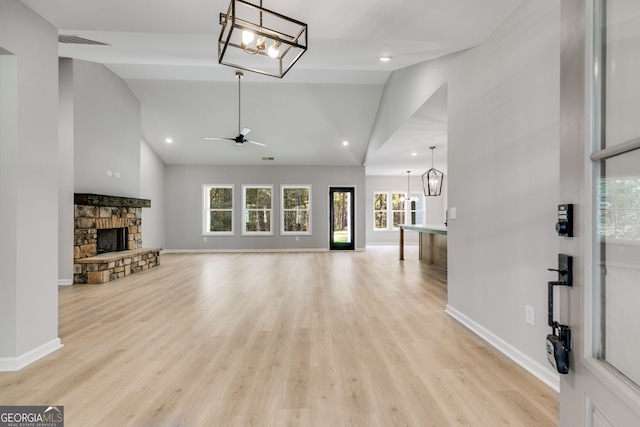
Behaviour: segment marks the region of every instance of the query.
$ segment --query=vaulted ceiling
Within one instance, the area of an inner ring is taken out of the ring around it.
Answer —
[[[309,24],[309,49],[282,80],[245,71],[242,83],[242,118],[240,126],[252,128],[250,139],[266,143],[267,147],[248,144],[237,146],[231,141],[202,141],[203,136],[234,137],[238,132],[238,86],[234,69],[217,63],[217,39],[220,31],[219,14],[228,8],[229,0],[21,0],[28,6],[59,29],[59,34],[74,35],[108,44],[104,46],[59,43],[61,56],[102,63],[126,81],[141,103],[142,135],[166,164],[297,165],[363,165],[367,148],[386,80],[393,71],[480,44],[519,6],[522,0],[324,0],[320,2],[297,0],[264,0],[262,6]],[[428,169],[431,161],[430,145],[446,148],[446,94],[438,91],[374,153],[367,156],[367,175],[400,175],[403,171]],[[382,63],[379,56],[391,56],[391,61]],[[443,149],[437,161],[446,162]]]

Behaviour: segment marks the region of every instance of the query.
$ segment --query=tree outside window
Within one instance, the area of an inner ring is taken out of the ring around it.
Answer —
[[[640,178],[636,177],[616,177],[614,178],[605,178],[600,181],[599,186],[600,209],[599,210],[599,232],[600,236],[612,240],[636,241],[640,240]]]
[[[283,185],[281,188],[282,192],[281,196],[282,204],[282,209],[281,234],[294,234],[299,235],[304,234],[306,235],[311,234],[311,224],[310,220],[311,212],[311,185]]]
[[[233,235],[233,185],[203,185],[204,199],[203,197],[204,208],[203,235]]]
[[[388,227],[388,193],[374,193],[374,230],[386,230]]]
[[[248,186],[243,186],[244,194],[244,223],[243,234],[263,234],[272,235],[272,186]]]
[[[373,192],[373,199],[374,223],[374,230],[380,231],[387,230],[398,230],[400,225],[409,224],[422,224],[424,219],[424,199],[421,193],[411,193],[411,197],[415,199],[414,201],[405,201],[406,192]]]
[[[404,201],[405,193],[391,193],[391,209],[393,217],[393,229],[399,229],[399,226],[405,224],[405,203]]]

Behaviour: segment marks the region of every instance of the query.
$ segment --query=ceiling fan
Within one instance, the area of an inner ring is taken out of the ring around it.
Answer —
[[[241,120],[241,84],[240,82],[243,77],[243,73],[238,71],[237,70],[236,75],[238,79],[238,96],[239,100],[238,105],[238,135],[235,137],[202,137],[203,140],[227,140],[234,141],[236,145],[243,145],[245,142],[261,146],[266,146],[266,144],[252,140],[246,139],[246,135],[252,130],[249,128],[240,128]]]

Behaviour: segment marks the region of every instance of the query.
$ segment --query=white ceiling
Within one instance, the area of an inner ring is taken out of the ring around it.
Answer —
[[[248,144],[237,146],[230,141],[202,141],[201,136],[234,137],[238,132],[238,85],[233,68],[218,64],[216,43],[220,29],[219,14],[228,8],[229,0],[21,0],[25,4],[57,27],[60,34],[70,34],[110,44],[106,46],[60,44],[60,56],[102,63],[125,80],[141,103],[142,135],[166,164],[307,165],[362,165],[385,82],[392,71],[480,44],[519,6],[522,0],[326,0],[319,2],[296,0],[263,0],[263,6],[308,24],[309,49],[283,80],[246,72],[242,84],[242,127],[252,128],[249,138],[269,144],[266,148]],[[431,164],[430,145],[436,145],[436,168],[446,169],[446,92],[439,91],[367,160],[367,175],[399,175],[407,170],[423,173]],[[377,59],[381,56],[392,56],[391,62],[383,63]],[[167,136],[175,140],[171,145],[164,142]],[[274,161],[265,162],[261,157],[275,157]]]

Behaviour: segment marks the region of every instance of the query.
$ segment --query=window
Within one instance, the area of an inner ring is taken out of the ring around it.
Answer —
[[[281,204],[282,208],[281,223],[281,234],[311,235],[311,224],[310,220],[311,212],[311,185],[283,185],[281,188]]]
[[[418,225],[424,225],[424,197],[422,193],[412,192],[410,204],[406,208],[406,213],[408,219],[405,224]]]
[[[243,188],[243,213],[244,223],[242,235],[272,235],[272,186],[263,186],[245,185]]]
[[[397,230],[401,224],[422,224],[424,216],[423,212],[424,208],[424,199],[422,193],[410,193],[413,201],[405,202],[405,198],[406,192],[375,192],[373,196],[374,210],[374,230]],[[391,223],[388,221],[391,217]]]
[[[598,183],[598,195],[600,203],[599,210],[599,225],[598,229],[599,235],[609,241],[617,240],[622,241],[640,241],[640,176],[628,176],[608,177],[604,173]]]
[[[390,196],[391,209],[393,221],[391,228],[395,230],[399,228],[399,226],[405,223],[405,215],[403,198],[405,193],[391,193]]]
[[[204,207],[203,224],[203,235],[234,235],[233,222],[233,185],[205,185],[203,187],[203,203]]]
[[[386,230],[388,227],[388,204],[387,200],[389,195],[386,193],[374,193],[374,230]]]

